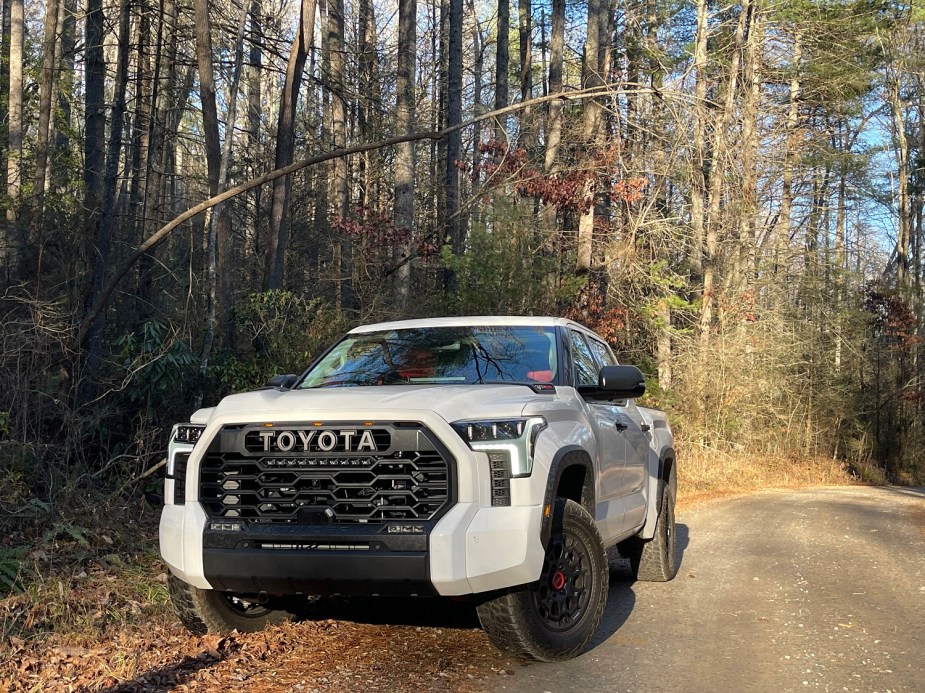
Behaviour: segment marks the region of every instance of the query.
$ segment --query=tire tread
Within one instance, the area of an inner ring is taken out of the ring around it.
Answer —
[[[570,659],[580,654],[597,631],[604,613],[609,583],[606,553],[592,517],[587,510],[574,501],[558,498],[556,509],[556,516],[560,522],[580,522],[593,537],[592,560],[596,565],[597,579],[589,606],[593,611],[588,615],[585,628],[569,646],[556,644],[548,633],[544,632],[537,623],[530,604],[533,598],[528,585],[509,590],[479,605],[478,614],[482,627],[492,642],[500,649],[520,657],[549,662]]]
[[[638,537],[632,537],[620,545],[621,554],[630,559],[633,574],[636,580],[651,582],[667,582],[674,578],[678,570],[678,565],[674,540],[675,527],[674,516],[674,497],[664,481],[659,484],[660,500],[655,535],[652,540],[643,540]],[[670,523],[670,534],[666,530],[665,522]]]

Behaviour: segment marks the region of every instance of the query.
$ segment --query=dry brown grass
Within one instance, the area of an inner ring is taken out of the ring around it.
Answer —
[[[850,468],[842,461],[823,456],[806,457],[780,456],[742,452],[730,452],[682,441],[678,441],[679,506],[685,507],[720,498],[771,488],[793,488],[830,485],[844,485],[860,483],[887,483],[882,471],[872,466],[861,469]]]

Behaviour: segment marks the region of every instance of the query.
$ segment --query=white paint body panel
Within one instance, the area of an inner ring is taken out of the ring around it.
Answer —
[[[171,445],[171,450],[191,450],[186,472],[185,505],[173,505],[173,479],[165,481],[165,504],[160,523],[160,552],[172,572],[181,579],[204,590],[211,588],[203,572],[202,535],[208,518],[198,500],[199,465],[208,443],[225,425],[270,423],[277,425],[323,422],[334,425],[343,422],[419,421],[438,437],[455,459],[456,501],[436,524],[429,537],[430,580],[439,595],[465,595],[529,583],[539,578],[544,557],[541,535],[547,486],[558,453],[565,448],[583,451],[592,460],[596,498],[594,515],[606,546],[640,531],[654,531],[654,492],[660,452],[670,448],[670,431],[665,424],[660,437],[653,434],[647,482],[633,496],[611,497],[601,496],[601,456],[588,405],[572,387],[557,386],[555,394],[538,394],[525,385],[479,385],[412,385],[294,390],[269,389],[226,397],[215,407],[196,411],[192,421],[206,426],[196,447]],[[467,419],[498,419],[528,416],[543,416],[548,424],[536,440],[532,475],[511,480],[511,507],[492,507],[487,454],[471,450],[449,423]],[[550,318],[504,318],[455,318],[374,325],[356,329],[355,333],[396,327],[488,324],[580,327],[569,321]],[[638,409],[640,420],[650,422],[661,413]],[[623,522],[626,516],[633,516],[632,527]]]

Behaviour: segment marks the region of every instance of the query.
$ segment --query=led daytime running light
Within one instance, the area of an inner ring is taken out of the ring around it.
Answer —
[[[450,424],[467,443],[471,449],[479,451],[506,451],[510,456],[512,477],[529,476],[532,471],[533,458],[536,439],[541,430],[547,427],[546,420],[540,416],[511,419],[460,421]]]

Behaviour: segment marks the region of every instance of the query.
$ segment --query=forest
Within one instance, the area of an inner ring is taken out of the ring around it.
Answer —
[[[873,484],[925,482],[925,366],[922,240],[925,193],[925,15],[921,6],[887,0],[744,0],[729,5],[698,0],[315,0],[3,0],[0,75],[0,447],[0,589],[19,591],[59,544],[76,549],[58,568],[93,556],[101,518],[135,517],[159,491],[158,469],[171,425],[228,393],[259,387],[273,374],[299,372],[344,329],[377,320],[457,314],[542,314],[570,316],[604,335],[622,361],[640,365],[648,380],[647,404],[668,410],[678,443],[682,483],[688,490],[829,481],[837,474]],[[127,525],[105,535],[117,547],[138,543]],[[18,611],[3,616],[4,634],[23,626]]]

